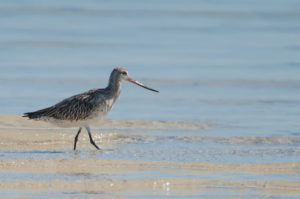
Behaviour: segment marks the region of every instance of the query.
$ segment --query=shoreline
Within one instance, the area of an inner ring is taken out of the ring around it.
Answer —
[[[175,194],[183,195],[193,193],[198,194],[204,191],[223,191],[230,190],[234,192],[242,191],[246,193],[258,192],[270,194],[300,195],[300,182],[296,178],[288,179],[288,176],[299,174],[300,162],[240,164],[235,163],[229,164],[210,162],[151,161],[112,159],[105,158],[105,153],[110,153],[110,148],[114,149],[116,145],[125,141],[134,144],[136,139],[141,139],[142,136],[127,135],[126,129],[150,129],[155,130],[160,128],[164,131],[181,128],[183,130],[201,130],[209,128],[208,124],[196,123],[148,121],[116,121],[108,120],[104,125],[106,133],[94,133],[95,140],[101,143],[102,151],[95,151],[90,145],[87,134],[80,135],[80,150],[73,152],[72,147],[75,134],[75,128],[68,129],[55,127],[45,122],[30,121],[18,115],[0,115],[0,178],[0,190],[29,191],[37,193],[50,191],[59,193],[73,192],[114,195],[120,192],[126,193],[130,191],[145,193],[151,191],[170,195]],[[191,136],[191,139],[206,139],[214,143],[245,144],[255,144],[265,142],[269,144],[287,144],[292,143],[296,144],[300,142],[299,138],[267,137],[227,137],[200,136]],[[189,142],[189,136],[182,138],[184,142]],[[152,142],[161,141],[160,137]],[[112,152],[117,154],[119,149]]]

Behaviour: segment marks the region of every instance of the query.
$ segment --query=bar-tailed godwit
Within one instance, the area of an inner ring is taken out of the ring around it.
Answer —
[[[90,90],[86,92],[75,95],[65,99],[58,103],[50,107],[33,112],[24,113],[24,117],[28,117],[30,119],[47,121],[53,123],[58,126],[65,127],[80,127],[75,137],[74,142],[74,150],[76,150],[76,146],[79,135],[83,127],[87,130],[91,144],[99,150],[100,149],[96,144],[93,139],[91,134],[90,125],[97,121],[102,120],[107,116],[115,102],[119,98],[122,80],[128,81],[135,84],[152,91],[157,92],[159,91],[148,87],[137,81],[130,78],[126,69],[121,67],[119,67],[114,69],[111,73],[109,80],[108,86],[105,88],[99,88]]]

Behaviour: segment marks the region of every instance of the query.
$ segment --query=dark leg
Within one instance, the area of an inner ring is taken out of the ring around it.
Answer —
[[[74,144],[74,150],[76,150],[76,146],[78,139],[78,137],[80,133],[82,128],[80,127],[75,137]]]
[[[95,143],[92,137],[91,132],[89,127],[86,127],[86,129],[88,132],[89,137],[90,139],[90,143],[94,146],[95,146],[96,149],[100,150],[100,149]]]

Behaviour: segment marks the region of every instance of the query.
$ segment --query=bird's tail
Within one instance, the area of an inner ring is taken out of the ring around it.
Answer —
[[[33,112],[30,112],[24,113],[23,117],[28,117],[30,119],[37,119],[37,120],[44,116],[49,116],[49,112],[51,108],[51,107],[43,109]]]

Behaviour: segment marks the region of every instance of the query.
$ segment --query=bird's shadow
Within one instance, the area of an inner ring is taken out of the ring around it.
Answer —
[[[107,149],[93,150],[75,149],[77,150],[73,150],[72,152],[75,157],[85,156],[87,155],[93,157],[97,156],[98,155],[104,154],[113,153],[117,150],[113,149]]]

